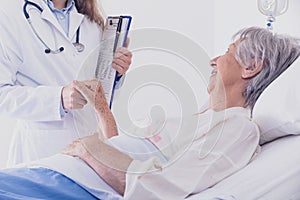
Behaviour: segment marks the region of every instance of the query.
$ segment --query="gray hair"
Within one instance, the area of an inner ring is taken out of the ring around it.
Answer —
[[[300,40],[289,36],[274,34],[268,30],[263,28],[255,27],[251,27],[249,28],[243,29],[236,33],[232,38],[237,38],[240,40],[240,44],[238,45],[235,57],[238,62],[241,66],[252,67],[258,66],[261,62],[263,66],[261,72],[251,79],[249,81],[247,85],[243,94],[246,98],[246,107],[253,109],[255,103],[261,94],[270,83],[274,80],[292,64],[298,57],[300,53]]]

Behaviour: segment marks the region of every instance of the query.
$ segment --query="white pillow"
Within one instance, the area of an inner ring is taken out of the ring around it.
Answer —
[[[254,121],[258,124],[261,132],[260,144],[262,144],[287,135],[295,135],[300,134],[300,58],[298,58],[288,69],[269,85],[261,95],[255,105],[253,111],[253,117]]]

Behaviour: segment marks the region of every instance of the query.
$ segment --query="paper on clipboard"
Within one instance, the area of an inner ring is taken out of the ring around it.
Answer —
[[[96,68],[95,73],[95,78],[101,82],[107,101],[110,107],[112,106],[114,92],[117,76],[116,70],[112,67],[112,63],[114,56],[115,50],[120,47],[125,45],[127,37],[131,22],[131,16],[111,16],[107,18],[107,19],[100,46],[98,59]]]

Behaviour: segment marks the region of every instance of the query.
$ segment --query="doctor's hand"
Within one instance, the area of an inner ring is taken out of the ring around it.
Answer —
[[[64,110],[68,110],[81,109],[87,104],[87,100],[85,98],[75,87],[75,81],[71,81],[73,82],[63,88],[61,93],[62,103]]]
[[[132,61],[132,52],[128,50],[129,42],[130,44],[130,40],[131,39],[127,38],[125,47],[121,47],[116,50],[112,64],[112,66],[118,73],[119,78],[121,76],[128,70],[130,65]]]
[[[74,85],[77,91],[79,91],[84,98],[94,107],[97,112],[103,112],[103,110],[105,110],[109,109],[108,103],[107,103],[103,88],[102,87],[101,83],[95,79],[91,80],[83,81],[74,81]]]

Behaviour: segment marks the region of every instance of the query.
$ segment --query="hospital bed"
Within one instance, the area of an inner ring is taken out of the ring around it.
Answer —
[[[300,192],[299,188],[300,184],[300,158],[299,154],[300,136],[289,136],[269,143],[264,145],[263,145],[261,153],[247,166],[238,172],[220,182],[211,188],[201,193],[190,196],[187,200],[211,200],[215,199],[234,200],[234,199],[241,200],[255,200],[259,199],[264,200],[296,200],[300,199]]]

